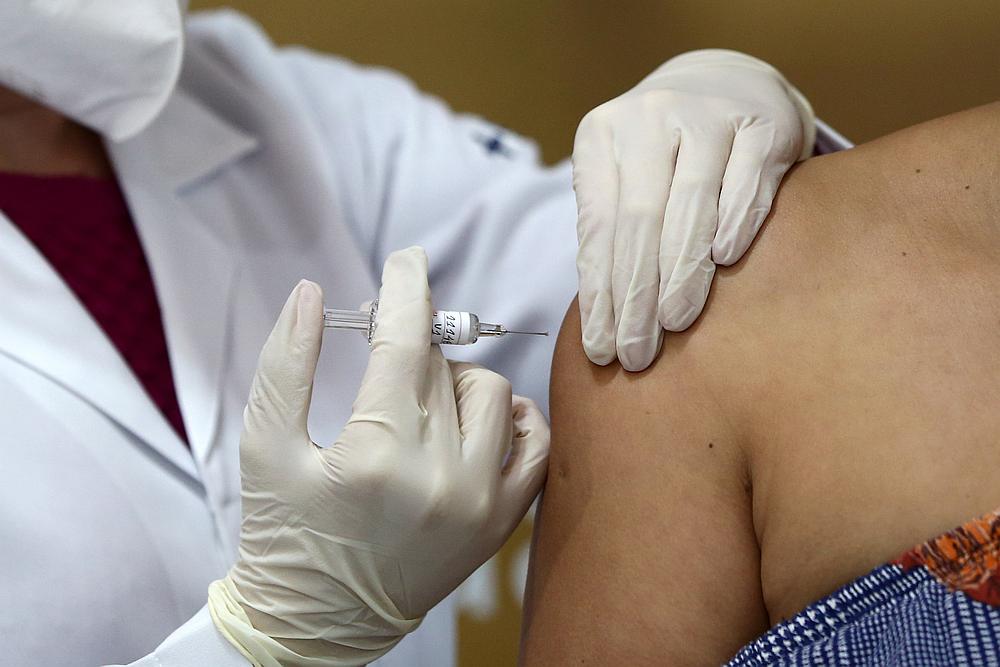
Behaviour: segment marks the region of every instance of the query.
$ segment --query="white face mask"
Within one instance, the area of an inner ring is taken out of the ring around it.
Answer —
[[[175,0],[0,0],[0,84],[29,97],[116,141],[130,137],[142,130],[162,110],[179,77],[183,45],[183,8],[188,2]]]

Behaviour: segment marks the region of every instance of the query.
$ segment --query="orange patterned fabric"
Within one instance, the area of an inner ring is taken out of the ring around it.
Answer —
[[[968,522],[907,552],[893,562],[907,571],[922,565],[951,591],[960,591],[971,598],[1000,608],[1000,509]]]

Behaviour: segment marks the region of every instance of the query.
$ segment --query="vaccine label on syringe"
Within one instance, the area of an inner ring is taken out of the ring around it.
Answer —
[[[464,345],[474,343],[478,337],[478,332],[473,324],[471,313],[458,311],[434,311],[432,317],[432,343],[441,344]]]

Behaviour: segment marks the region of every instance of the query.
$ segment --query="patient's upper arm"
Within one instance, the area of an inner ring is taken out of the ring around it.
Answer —
[[[602,368],[590,364],[582,351],[578,310],[574,302],[563,326],[554,362],[551,395],[553,442],[548,478],[537,526],[528,585],[521,661],[528,665],[591,664],[719,664],[769,626],[761,598],[758,550],[754,535],[745,462],[735,435],[728,429],[710,392],[699,383],[698,354],[680,355],[676,337],[649,371],[627,374],[616,364]]]

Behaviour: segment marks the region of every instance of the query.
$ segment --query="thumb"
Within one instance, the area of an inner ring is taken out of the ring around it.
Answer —
[[[318,285],[303,279],[296,286],[288,298],[272,331],[262,349],[244,416],[244,443],[265,442],[269,443],[275,439],[301,436],[307,440],[307,420],[312,391],[314,374],[321,346],[323,328],[322,291]]]

